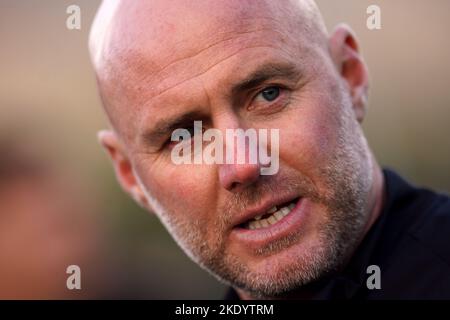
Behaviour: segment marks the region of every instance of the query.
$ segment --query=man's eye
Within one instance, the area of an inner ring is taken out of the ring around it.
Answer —
[[[271,112],[275,112],[285,106],[288,101],[286,93],[289,91],[281,86],[272,85],[265,88],[257,93],[257,94],[253,99],[251,103],[247,108],[247,110],[258,110],[258,109],[262,110],[266,109]]]
[[[265,88],[265,89],[261,91],[259,95],[265,100],[269,102],[271,102],[275,100],[279,97],[280,93],[280,88],[276,86],[270,86],[272,87]]]
[[[192,127],[183,128],[189,132],[191,138],[193,138],[195,134],[194,129],[193,125]]]
[[[186,130],[189,132],[189,138],[185,139],[186,140],[181,139],[181,141],[172,141],[172,139],[169,139],[165,141],[164,146],[169,146],[167,147],[171,148],[179,143],[191,141],[194,137],[195,135],[195,131],[194,126],[189,126],[189,127],[182,128]],[[205,127],[202,127],[201,130],[202,134],[206,131]]]

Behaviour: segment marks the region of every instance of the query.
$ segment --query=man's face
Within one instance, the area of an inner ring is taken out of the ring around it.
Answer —
[[[139,58],[130,59],[115,83],[106,90],[109,101],[115,101],[116,123],[139,186],[145,192],[149,204],[185,252],[199,264],[223,280],[247,292],[261,296],[275,296],[308,282],[339,266],[358,242],[367,219],[367,198],[371,185],[371,173],[369,152],[354,113],[349,93],[329,54],[326,43],[314,28],[308,33],[294,32],[297,25],[282,21],[286,11],[274,6],[253,11],[226,9],[214,19],[203,16],[203,20],[196,16],[189,28],[167,23],[157,30],[166,30],[151,40],[147,38],[137,45]],[[202,120],[205,129],[216,128],[225,134],[225,129],[279,129],[279,171],[274,175],[260,176],[260,166],[252,164],[174,164],[170,157],[174,143],[170,141],[172,130],[178,128],[192,128],[194,120]],[[190,8],[182,21],[188,21],[199,13]],[[258,225],[252,222],[259,214],[266,222]],[[268,213],[274,206],[278,211],[277,215]]]

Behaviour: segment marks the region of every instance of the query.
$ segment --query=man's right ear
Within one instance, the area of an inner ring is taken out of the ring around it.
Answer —
[[[108,153],[112,161],[116,177],[123,190],[128,194],[141,206],[147,209],[149,209],[147,198],[138,183],[130,161],[126,154],[124,149],[120,141],[114,131],[110,130],[100,130],[97,135],[100,143]]]

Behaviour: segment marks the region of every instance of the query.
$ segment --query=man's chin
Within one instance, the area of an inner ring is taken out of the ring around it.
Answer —
[[[273,297],[279,296],[315,280],[325,273],[330,269],[330,262],[334,260],[323,246],[318,239],[296,239],[297,242],[286,244],[284,248],[280,248],[268,255],[248,257],[248,256],[239,258],[242,262],[239,267],[233,269],[243,271],[241,274],[233,274],[232,277],[231,285],[249,294],[254,298]]]

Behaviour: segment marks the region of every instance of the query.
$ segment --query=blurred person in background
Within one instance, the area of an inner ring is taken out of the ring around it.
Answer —
[[[355,35],[347,25],[340,25],[329,35],[314,1],[162,1],[104,1],[99,11],[91,31],[90,48],[103,103],[113,128],[99,133],[100,141],[110,154],[119,183],[140,205],[157,215],[186,254],[202,267],[230,286],[229,298],[304,298],[311,299],[450,298],[450,200],[447,196],[413,186],[392,171],[379,167],[360,127],[366,113],[368,93],[368,70],[360,53]],[[224,131],[229,128],[280,128],[280,170],[275,176],[260,175],[261,164],[218,164],[176,165],[171,159],[171,133],[178,128],[192,129],[194,120],[203,120],[205,127]],[[368,269],[382,271],[374,287],[368,284]]]
[[[76,177],[48,159],[51,155],[39,149],[40,141],[34,137],[25,139],[15,132],[9,131],[0,136],[0,299],[71,299],[105,297],[111,288],[105,280],[109,275],[105,272],[106,254],[104,243],[105,230],[100,226],[97,214],[97,206],[83,190]],[[66,271],[69,265],[78,265],[81,270],[81,290],[69,290],[66,284],[69,275]]]

